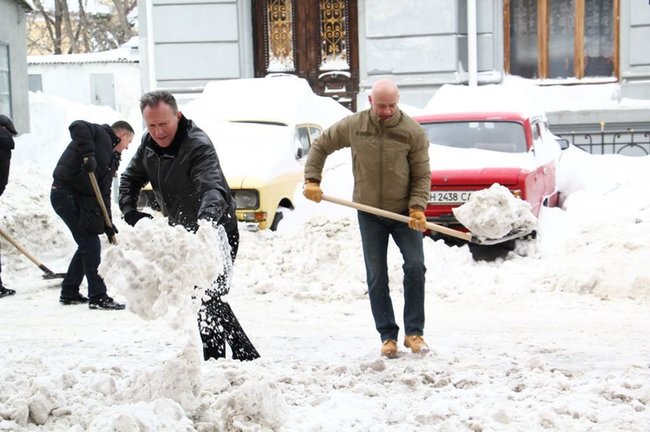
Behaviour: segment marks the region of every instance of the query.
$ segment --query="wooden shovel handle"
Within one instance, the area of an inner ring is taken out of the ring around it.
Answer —
[[[88,172],[89,178],[94,192],[98,203],[102,211],[102,212],[106,226],[113,227],[112,222],[110,218],[105,204],[94,172]],[[118,244],[117,236],[114,234],[109,238],[109,242],[113,244]]]
[[[47,274],[54,274],[53,271],[48,268],[35,257],[31,254],[15,240],[7,234],[4,230],[0,229],[0,234],[4,239],[10,243],[24,255],[44,272]]]
[[[322,200],[349,207],[369,213],[379,216],[407,223],[409,222],[411,218],[407,216],[366,205],[326,195],[322,195]],[[427,221],[425,225],[427,229],[461,239],[467,241],[472,240],[472,234],[458,230],[452,229],[444,226],[429,222]]]

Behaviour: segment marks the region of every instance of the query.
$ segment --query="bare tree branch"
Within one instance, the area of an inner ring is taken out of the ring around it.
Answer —
[[[129,40],[133,34],[132,25],[129,21],[129,15],[137,6],[137,0],[103,0],[103,4],[111,9],[107,14],[105,10],[100,12],[88,11],[85,0],[53,0],[53,9],[47,10],[43,0],[33,0],[37,11],[28,17],[28,53],[33,54],[53,54],[101,51],[116,48]]]

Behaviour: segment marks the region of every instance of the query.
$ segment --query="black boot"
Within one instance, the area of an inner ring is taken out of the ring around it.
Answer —
[[[7,296],[13,295],[17,292],[15,290],[9,289],[1,285],[0,286],[0,298]]]
[[[59,302],[64,305],[72,305],[88,303],[88,298],[79,293],[75,293],[77,294],[69,295],[65,295],[65,296],[62,294],[59,299]]]
[[[98,300],[89,300],[89,309],[116,310],[123,310],[126,305],[115,302],[114,299],[108,296],[106,296]]]

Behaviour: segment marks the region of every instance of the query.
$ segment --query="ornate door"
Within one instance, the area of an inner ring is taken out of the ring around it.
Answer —
[[[304,78],[308,81],[315,93],[333,98],[352,110],[356,110],[356,95],[358,91],[358,61],[357,0],[252,0],[254,28],[255,77],[262,77],[272,74],[292,74]]]

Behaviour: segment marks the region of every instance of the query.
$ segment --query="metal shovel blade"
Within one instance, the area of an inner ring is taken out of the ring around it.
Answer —
[[[521,228],[512,231],[506,235],[497,239],[491,239],[483,238],[473,235],[472,236],[469,241],[476,244],[487,245],[493,245],[524,237],[532,233],[532,229]]]
[[[51,272],[53,273],[45,273],[42,277],[47,280],[56,279],[60,279],[65,278],[65,277],[67,273],[55,273]]]

